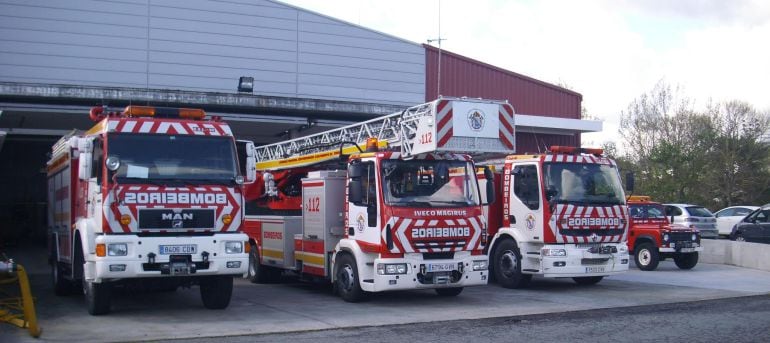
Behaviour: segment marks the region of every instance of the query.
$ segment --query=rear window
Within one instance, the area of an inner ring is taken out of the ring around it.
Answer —
[[[688,213],[692,216],[697,217],[713,217],[713,214],[707,209],[703,207],[687,207],[686,209]]]

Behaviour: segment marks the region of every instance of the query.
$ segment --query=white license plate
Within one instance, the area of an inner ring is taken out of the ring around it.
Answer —
[[[585,267],[585,272],[588,273],[598,273],[605,272],[605,267],[603,266],[598,266],[594,267]]]
[[[680,251],[680,252],[685,253],[694,252],[695,250],[695,248],[682,248]]]
[[[178,254],[197,254],[197,245],[190,244],[188,245],[159,245],[159,251],[161,255]]]
[[[442,263],[440,264],[429,264],[427,267],[427,271],[430,272],[440,272],[453,271],[457,268],[455,263]]]

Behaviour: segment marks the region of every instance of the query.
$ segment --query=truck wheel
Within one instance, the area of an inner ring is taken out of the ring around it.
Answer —
[[[228,307],[231,298],[233,286],[233,277],[229,276],[208,276],[210,277],[205,277],[200,280],[200,288],[201,298],[204,305],[207,309],[223,309]]]
[[[691,269],[696,266],[697,262],[698,262],[699,256],[698,252],[691,253],[682,253],[674,255],[674,262],[680,269],[687,270]]]
[[[249,260],[248,279],[253,283],[266,283],[267,281],[266,273],[264,273],[264,267],[260,263],[260,261],[256,247],[252,246],[249,256]]]
[[[446,297],[455,296],[459,295],[463,290],[465,288],[461,287],[452,287],[450,288],[437,288],[435,289],[436,293],[440,296]]]
[[[60,296],[65,296],[73,294],[73,285],[71,281],[64,278],[65,269],[63,268],[63,264],[57,261],[57,257],[54,257],[53,261],[51,264],[51,272],[52,282],[54,290],[55,295]]]
[[[600,282],[604,277],[602,276],[591,276],[589,277],[573,277],[574,282],[575,282],[579,285],[594,285]]]
[[[82,282],[87,306],[89,314],[94,315],[101,315],[109,313],[110,311],[111,284],[107,282],[97,283],[84,280]]]
[[[521,255],[519,249],[514,241],[507,239],[502,241],[495,251],[494,258],[494,264],[493,269],[496,280],[505,288],[522,288],[527,286],[531,280],[532,275],[528,274],[522,274],[521,267]]]
[[[360,302],[364,297],[364,291],[361,289],[355,260],[350,254],[343,254],[337,257],[335,265],[335,287],[340,297],[347,302]]]
[[[647,271],[651,271],[656,269],[660,261],[658,249],[654,245],[650,243],[643,243],[636,247],[635,252],[635,261],[636,265],[640,270]]]

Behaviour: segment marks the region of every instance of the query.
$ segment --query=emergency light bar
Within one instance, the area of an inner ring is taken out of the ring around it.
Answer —
[[[91,108],[89,115],[92,120],[96,122],[100,121],[106,117],[117,117],[121,116],[126,117],[137,117],[172,118],[199,120],[203,120],[206,114],[204,110],[200,109],[144,106],[129,105],[124,109],[122,113],[114,112],[105,112],[105,107],[99,106]]]
[[[574,154],[583,153],[599,156],[603,155],[603,149],[599,148],[581,148],[565,146],[551,146],[548,150],[552,153]]]

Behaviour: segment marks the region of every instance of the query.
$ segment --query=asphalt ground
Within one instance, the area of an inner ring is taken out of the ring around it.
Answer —
[[[60,297],[53,295],[42,251],[27,249],[18,252],[17,260],[30,271],[39,324],[44,331],[39,339],[32,339],[26,331],[0,323],[0,342],[113,342],[203,338],[378,326],[549,314],[558,315],[568,312],[616,308],[625,308],[770,294],[770,272],[713,264],[700,264],[690,271],[679,270],[671,261],[663,261],[656,271],[644,272],[632,267],[628,273],[607,278],[597,285],[580,287],[570,280],[535,278],[528,290],[511,290],[492,285],[468,288],[456,298],[439,297],[432,291],[410,291],[373,294],[366,302],[354,304],[346,303],[331,293],[331,286],[289,281],[279,284],[257,285],[244,280],[236,280],[231,304],[226,310],[208,310],[202,307],[198,288],[180,289],[175,292],[120,292],[114,295],[112,312],[105,316],[91,316],[87,314],[82,296]]]

